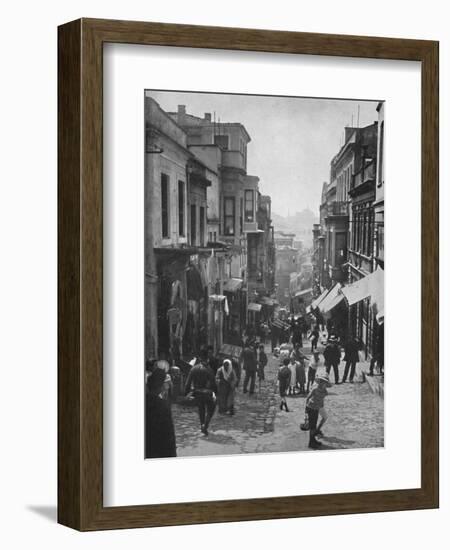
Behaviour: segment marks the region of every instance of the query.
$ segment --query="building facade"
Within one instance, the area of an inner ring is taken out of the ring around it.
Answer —
[[[247,174],[247,148],[250,138],[244,126],[238,122],[216,123],[207,112],[202,118],[187,114],[185,106],[180,105],[175,113],[166,113],[148,93],[145,99],[146,144],[145,189],[145,323],[146,331],[145,354],[147,358],[165,357],[187,358],[196,354],[203,345],[210,344],[216,353],[226,344],[240,345],[250,322],[255,320],[254,312],[263,308],[259,300],[266,299],[264,307],[268,307],[274,288],[275,256],[270,197],[262,196],[259,190],[259,177]]]
[[[382,277],[375,270],[384,268],[384,164],[383,160],[384,138],[384,103],[380,102],[377,108],[378,120],[363,128],[346,127],[344,144],[330,162],[330,182],[323,185],[320,212],[320,224],[313,225],[313,295],[318,298],[318,312],[325,320],[330,328],[344,338],[351,336],[358,339],[367,358],[379,357],[379,350],[384,348],[384,333],[382,324],[384,317],[384,305],[382,315],[379,310],[383,293]],[[372,287],[375,280],[378,288]]]
[[[375,213],[374,208],[376,184],[377,153],[378,137],[378,122],[361,129],[357,152],[355,156],[354,172],[348,192],[351,200],[348,260],[348,284],[361,280],[375,270],[374,257]],[[367,355],[371,355],[373,351],[375,321],[372,314],[369,297],[351,306],[349,312],[349,332],[361,342]]]

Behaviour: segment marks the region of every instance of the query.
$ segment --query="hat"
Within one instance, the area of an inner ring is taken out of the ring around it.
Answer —
[[[327,383],[327,386],[331,387],[331,383],[330,382],[329,377],[327,374],[324,374],[316,376],[315,380],[318,381],[323,381]]]

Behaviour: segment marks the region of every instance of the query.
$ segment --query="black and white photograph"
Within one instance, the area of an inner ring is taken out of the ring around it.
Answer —
[[[164,90],[144,90],[145,165],[144,169],[145,361],[143,372],[145,399],[145,458],[158,458],[375,448],[384,447],[384,183],[385,102],[381,99],[289,97]]]

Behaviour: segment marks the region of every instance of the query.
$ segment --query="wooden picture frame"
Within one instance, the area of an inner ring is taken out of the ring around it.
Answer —
[[[82,531],[105,529],[189,524],[434,508],[438,506],[438,159],[438,43],[432,41],[318,34],[91,19],[82,19],[60,26],[58,32],[58,259],[58,522]],[[420,61],[422,70],[422,316],[421,487],[416,489],[203,502],[111,507],[103,507],[103,479],[102,322],[103,301],[102,294],[102,74],[103,44],[107,42],[350,57]]]

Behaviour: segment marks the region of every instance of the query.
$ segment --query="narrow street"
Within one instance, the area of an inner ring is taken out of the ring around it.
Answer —
[[[255,395],[242,394],[242,380],[236,394],[236,414],[232,416],[215,414],[210,424],[208,437],[200,433],[197,410],[195,406],[174,404],[172,410],[176,432],[178,456],[228,455],[233,454],[308,450],[308,432],[303,432],[298,428],[304,417],[305,396],[287,397],[289,413],[280,410],[277,383],[277,373],[279,365],[279,359],[273,356],[266,345],[269,361],[265,371],[266,379],[259,390],[257,383]],[[322,449],[327,450],[349,448],[370,448],[383,446],[384,438],[383,418],[384,401],[382,397],[373,393],[358,371],[354,384],[346,383],[331,387],[325,403],[329,418],[323,429]],[[342,378],[344,363],[340,364],[340,377]],[[322,367],[318,372],[324,372]]]

